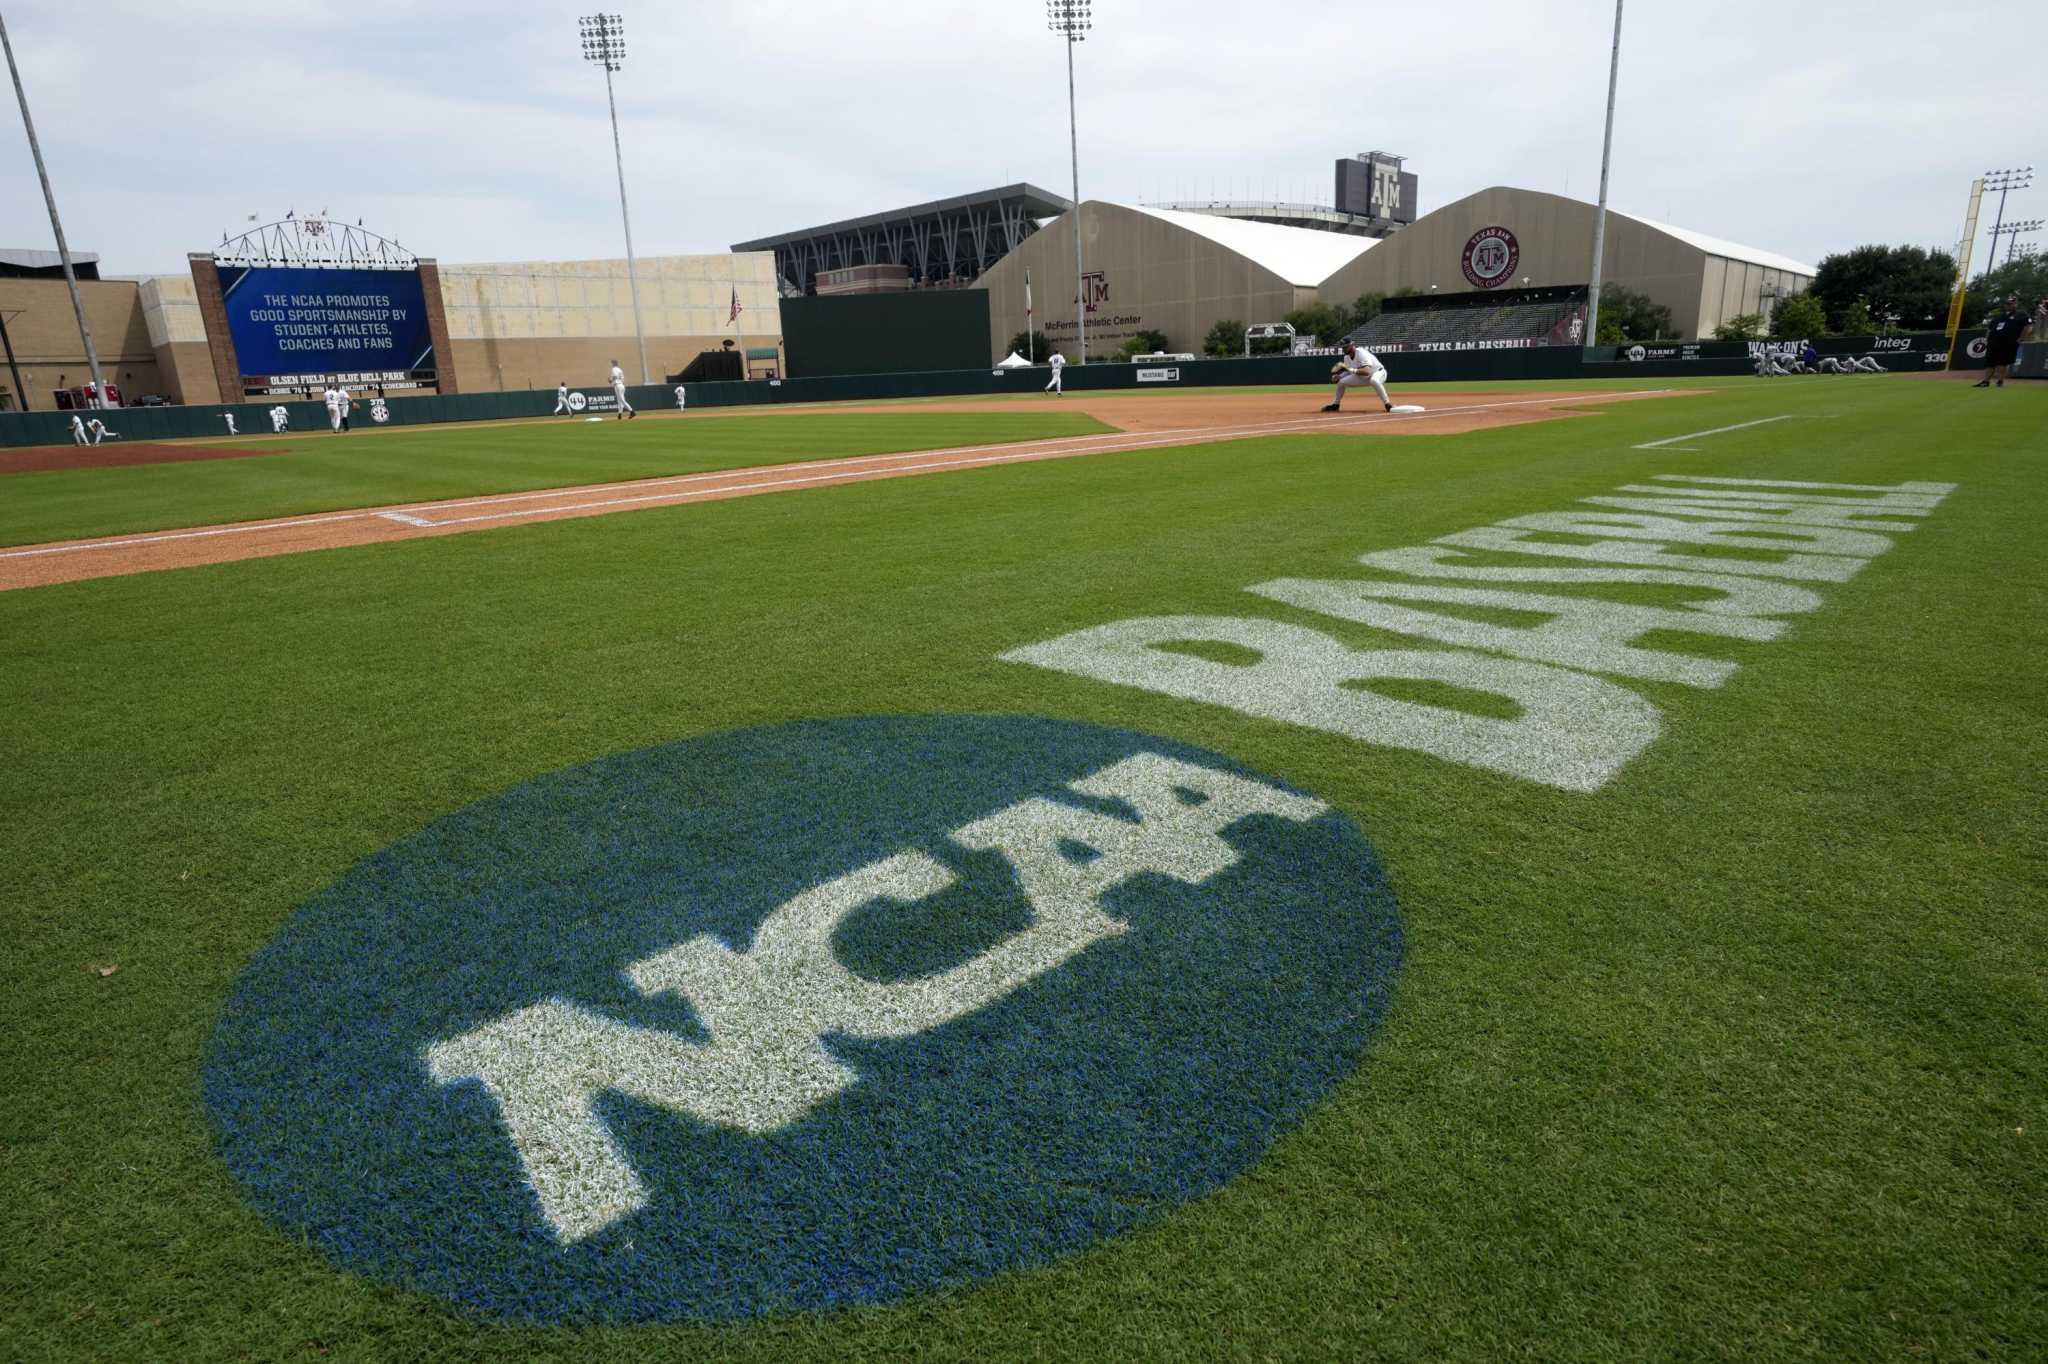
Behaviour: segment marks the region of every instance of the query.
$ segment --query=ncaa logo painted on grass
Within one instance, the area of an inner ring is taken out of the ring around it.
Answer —
[[[208,1054],[202,1087],[226,1162],[258,1208],[341,1266],[497,1315],[537,1321],[713,1319],[886,1301],[1045,1262],[1161,1216],[1242,1172],[1356,1066],[1383,1011],[1401,956],[1398,913],[1373,849],[1354,824],[1319,800],[1211,753],[1146,735],[1019,716],[822,720],[679,742],[548,775],[455,813],[358,865],[303,906],[235,983]]]

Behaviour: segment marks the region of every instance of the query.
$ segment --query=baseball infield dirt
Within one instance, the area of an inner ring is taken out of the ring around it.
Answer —
[[[295,446],[280,444],[259,446],[191,445],[174,443],[117,441],[111,444],[31,446],[0,450],[0,475],[36,472],[274,456],[291,453]]]
[[[1320,389],[1305,395],[1115,395],[946,401],[917,405],[915,410],[1012,411],[1034,402],[1056,402],[1122,429],[1106,434],[806,462],[585,486],[326,512],[267,520],[0,549],[0,590],[423,537],[628,510],[1021,462],[1274,436],[1312,435],[1377,436],[1449,434],[1582,414],[1590,405],[1674,395],[1681,390],[1515,394],[1511,391],[1429,392],[1425,412],[1386,415],[1375,400],[1332,415],[1318,412]],[[244,447],[197,447],[204,458],[255,453]],[[859,406],[837,406],[827,411],[869,410]],[[901,404],[870,409],[903,412]],[[715,408],[683,419],[720,414]]]

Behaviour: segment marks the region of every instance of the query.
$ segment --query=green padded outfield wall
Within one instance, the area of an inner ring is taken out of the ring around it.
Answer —
[[[789,377],[800,379],[847,375],[969,369],[990,365],[988,296],[981,289],[947,289],[888,294],[787,298],[780,305]]]
[[[1388,353],[1384,358],[1392,384],[1436,382],[1489,383],[1531,379],[1588,378],[1615,380],[1751,375],[1753,342],[1673,342],[1634,347],[1549,347]],[[919,397],[1036,394],[1047,381],[1044,366],[1000,371],[979,360],[972,365],[922,370],[802,376],[784,380],[718,381],[685,385],[688,409]],[[1205,360],[1152,365],[1114,363],[1067,367],[1064,383],[1069,392],[1299,384],[1323,392],[1332,358],[1326,355]],[[352,419],[357,428],[549,417],[557,400],[553,389],[392,398],[379,423],[372,400],[359,399]],[[233,412],[241,436],[269,435],[269,399],[238,404],[129,409],[103,414],[122,440],[177,440],[226,435],[224,414]],[[1947,339],[1936,333],[1886,337],[1836,337],[1816,341],[1822,353],[1869,355],[1893,373],[1939,370],[1947,358]],[[0,447],[69,443],[72,439],[67,412],[0,413]],[[293,435],[326,437],[326,412],[317,402],[287,401]],[[557,421],[610,419],[610,390],[595,386],[573,391],[578,409]],[[681,404],[674,386],[632,385],[628,401],[644,411],[674,410]],[[1982,330],[1970,330],[1957,338],[1955,369],[1982,369]],[[2035,344],[2026,359],[2047,348]]]

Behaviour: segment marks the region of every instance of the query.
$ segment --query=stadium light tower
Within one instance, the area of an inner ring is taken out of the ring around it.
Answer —
[[[2011,264],[2018,253],[2020,237],[2040,231],[2045,224],[2041,218],[2015,222],[2004,227],[2008,240],[2008,250],[2007,265]]]
[[[1082,253],[1082,208],[1078,185],[1078,159],[1075,108],[1073,54],[1074,45],[1083,41],[1092,24],[1090,0],[1047,0],[1048,29],[1064,36],[1066,45],[1070,112],[1070,149],[1073,183],[1073,225],[1076,261],[1077,347],[1079,363],[1086,364],[1085,313],[1087,304]]]
[[[623,169],[622,153],[611,76],[623,65],[625,46],[622,16],[615,14],[598,14],[580,17],[579,26],[583,54],[586,59],[604,68],[613,136],[626,246],[629,281],[642,384],[651,382],[637,287],[637,277]]]
[[[95,347],[78,288],[75,272],[20,76],[5,26],[4,18],[0,18],[0,47],[4,52],[22,115],[25,129],[50,218],[62,268],[79,328],[93,388],[95,406],[105,406],[106,392]],[[28,395],[24,389],[21,396],[24,411],[28,406]]]
[[[1609,174],[1618,74],[1618,62],[1624,0],[1616,0],[1600,181],[1592,254],[1585,345],[1597,345],[1597,328],[1603,265],[1605,220],[1608,196]]]
[[[2003,212],[2007,194],[2014,189],[2024,189],[2031,183],[2033,166],[1987,171],[1984,178],[1985,189],[1999,191],[1999,204],[1995,214],[1995,220],[1987,263],[1987,269],[1996,267],[1996,250],[1998,238],[2003,230]]]

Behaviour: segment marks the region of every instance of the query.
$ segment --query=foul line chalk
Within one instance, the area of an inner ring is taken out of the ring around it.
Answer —
[[[1653,449],[1676,445],[1678,442],[1762,425],[1789,419],[1792,414],[1784,414],[1753,421],[1679,435],[1664,439],[1635,445],[1633,449]]]

